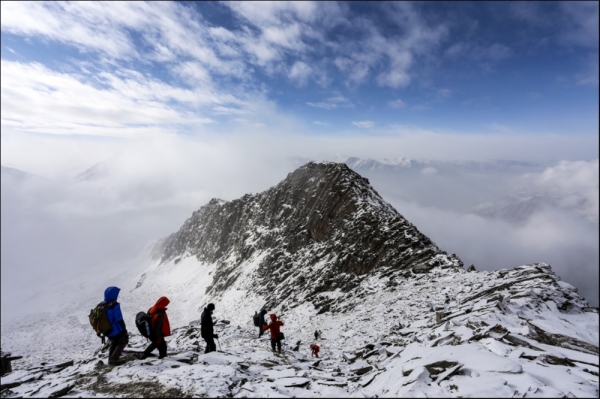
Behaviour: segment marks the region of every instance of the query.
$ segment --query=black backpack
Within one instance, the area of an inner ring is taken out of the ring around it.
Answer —
[[[255,316],[254,314],[253,319],[254,325],[258,327],[259,325],[259,317],[256,311],[255,312]]]
[[[142,311],[137,314],[135,319],[135,323],[141,335],[146,338],[151,339],[151,326],[150,322],[152,317],[146,313]]]

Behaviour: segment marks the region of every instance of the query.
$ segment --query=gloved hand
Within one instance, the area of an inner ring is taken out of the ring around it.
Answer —
[[[217,334],[213,334],[213,338],[218,338],[218,335]]]

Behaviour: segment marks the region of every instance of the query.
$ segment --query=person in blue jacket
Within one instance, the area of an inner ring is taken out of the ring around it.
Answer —
[[[120,305],[117,300],[120,290],[121,289],[114,286],[111,286],[106,289],[104,293],[104,300],[103,305],[107,306],[106,311],[107,317],[111,324],[112,328],[106,335],[109,340],[109,357],[108,364],[112,366],[123,363],[124,362],[119,360],[123,350],[128,343],[128,334],[121,310]]]

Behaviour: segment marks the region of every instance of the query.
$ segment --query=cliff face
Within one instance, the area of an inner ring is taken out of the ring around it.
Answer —
[[[344,164],[311,162],[292,172],[279,184],[261,193],[250,195],[229,202],[214,199],[194,213],[177,232],[168,237],[159,244],[157,251],[163,262],[194,256],[201,262],[218,264],[209,291],[216,296],[230,287],[240,274],[239,266],[255,257],[258,263],[255,276],[256,288],[269,302],[286,303],[292,306],[299,301],[310,300],[317,306],[325,306],[332,301],[314,299],[319,292],[337,290],[347,293],[358,285],[362,279],[375,273],[384,277],[402,274],[423,273],[434,267],[460,267],[463,263],[454,255],[447,255],[380,197],[367,181]]]

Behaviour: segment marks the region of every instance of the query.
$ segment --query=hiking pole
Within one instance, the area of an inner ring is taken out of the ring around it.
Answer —
[[[217,341],[219,345],[219,349],[222,353],[222,351],[219,339],[217,337]]]

